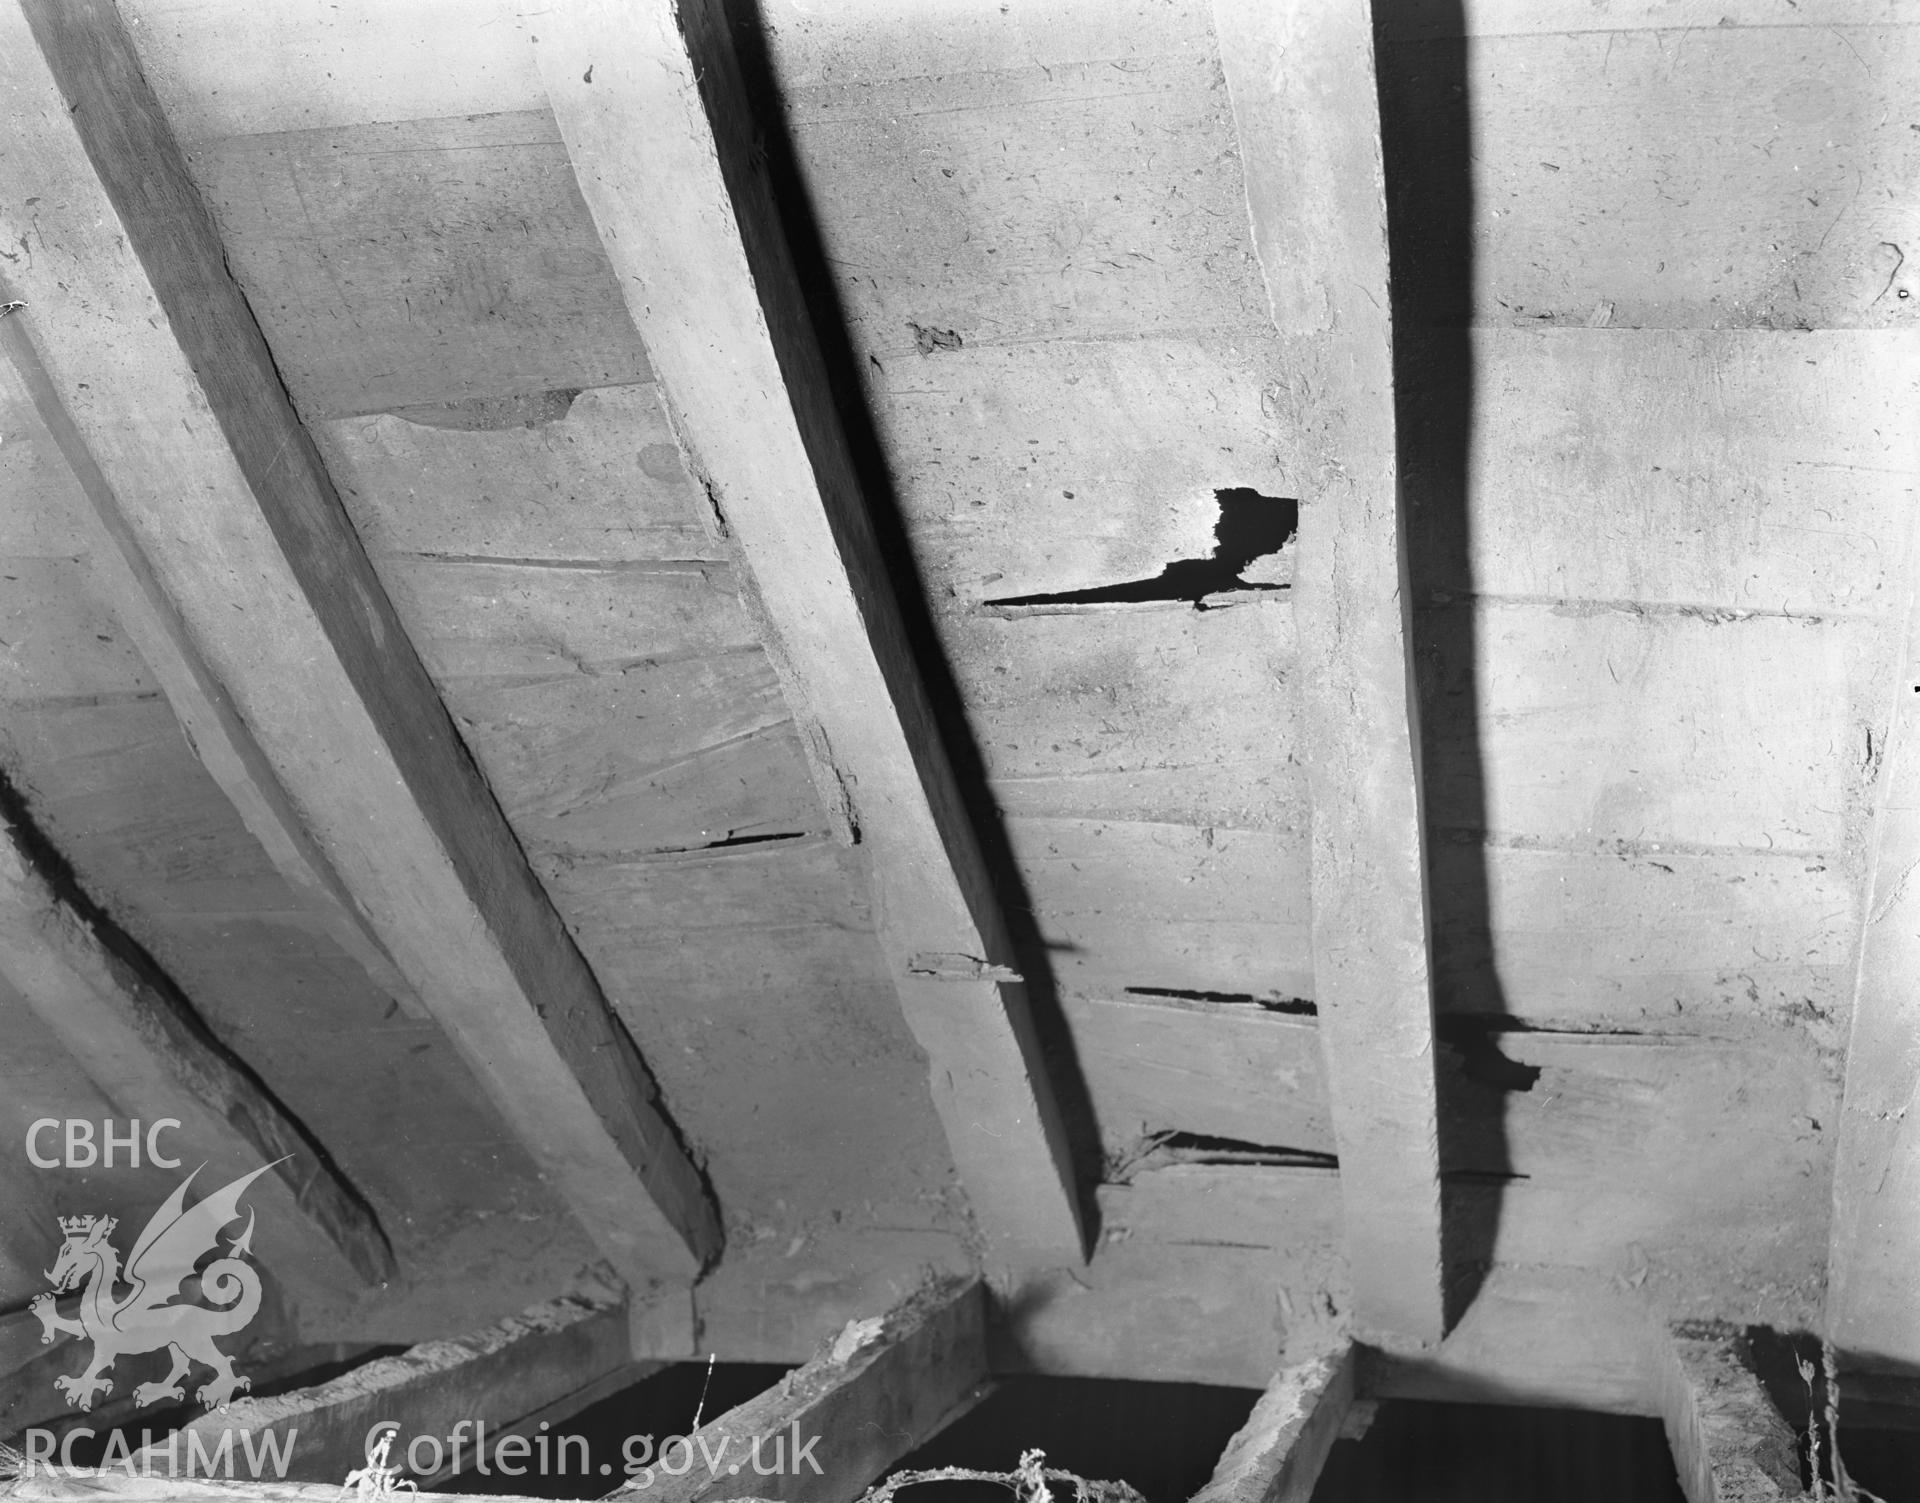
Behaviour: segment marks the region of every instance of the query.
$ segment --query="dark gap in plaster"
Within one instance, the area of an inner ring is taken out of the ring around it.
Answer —
[[[1236,592],[1288,590],[1287,584],[1248,582],[1240,575],[1257,560],[1279,552],[1297,536],[1299,511],[1298,499],[1267,496],[1249,487],[1227,487],[1213,491],[1220,512],[1215,527],[1215,546],[1209,558],[1172,560],[1153,578],[1073,590],[983,601],[988,607],[1127,604],[1153,602],[1185,602],[1200,610],[1208,609],[1207,596]]]
[[[1517,1171],[1468,1168],[1442,1169],[1440,1177],[1443,1183],[1453,1183],[1466,1185],[1497,1186],[1530,1179],[1530,1175]]]
[[[1338,1170],[1338,1157],[1330,1153],[1172,1129],[1143,1131],[1131,1144],[1108,1153],[1102,1180],[1109,1184],[1126,1184],[1139,1172],[1182,1164],[1195,1164],[1258,1167],[1291,1167],[1330,1171]]]
[[[1465,1018],[1448,1015],[1435,1018],[1435,1037],[1445,1054],[1456,1064],[1461,1077],[1500,1092],[1530,1092],[1543,1071],[1539,1066],[1522,1064],[1506,1057],[1499,1047],[1498,1034],[1531,1031],[1505,1017]]]
[[[1466,1078],[1500,1092],[1530,1092],[1542,1074],[1542,1068],[1513,1061],[1504,1055],[1491,1035],[1479,1034],[1451,1041],[1451,1048],[1459,1059],[1461,1072]]]
[[[503,430],[515,427],[535,428],[565,419],[581,389],[562,388],[514,395],[478,397],[443,403],[416,405],[390,409],[390,415],[421,426],[464,431]]]
[[[1452,1013],[1436,1020],[1436,1030],[1441,1037],[1455,1042],[1478,1035],[1506,1033],[1539,1035],[1550,1037],[1604,1038],[1613,1037],[1686,1037],[1682,1035],[1651,1035],[1642,1030],[1623,1028],[1575,1028],[1537,1025],[1523,1019],[1503,1014]]]
[[[930,595],[911,542],[895,481],[867,400],[865,382],[886,376],[854,350],[839,285],[854,273],[829,259],[804,173],[796,157],[788,108],[766,41],[769,25],[760,0],[720,0],[741,71],[752,119],[741,124],[753,131],[802,291],[856,479],[893,586],[903,632],[1011,940],[1016,968],[1025,979],[1029,1009],[1066,1139],[1090,1244],[1098,1237],[1099,1209],[1092,1190],[1099,1180],[1103,1148],[1081,1059],[1060,1006],[1058,984],[1048,946],[1035,918],[1033,899],[1015,858],[967,707],[928,602]]]
[[[1376,5],[1374,21],[1391,271],[1394,392],[1411,677],[1418,709],[1423,802],[1430,826],[1487,827],[1476,610],[1428,606],[1440,594],[1473,599],[1471,472],[1476,372],[1472,349],[1475,191],[1470,59],[1464,0],[1422,0],[1417,26],[1400,6]],[[1490,1034],[1480,1034],[1483,1047],[1467,1040],[1436,1048],[1441,1166],[1480,1172],[1471,1180],[1443,1174],[1442,1255],[1446,1325],[1452,1329],[1472,1304],[1492,1264],[1512,1161],[1507,1129],[1508,1103],[1529,1069],[1500,1057]],[[1485,843],[1462,845],[1435,840],[1427,848],[1436,1017],[1470,1008],[1481,1015],[1508,1013],[1491,925]]]
[[[1297,1016],[1317,1016],[1317,1004],[1301,999],[1267,999],[1248,993],[1234,993],[1204,990],[1146,987],[1125,987],[1124,994],[1131,996],[1254,1006],[1267,1011]]]
[[[1337,1156],[1325,1152],[1259,1143],[1214,1135],[1177,1131],[1157,1136],[1157,1150],[1174,1156],[1180,1162],[1204,1164],[1245,1164],[1253,1166],[1283,1166],[1333,1170],[1338,1168]]]
[[[755,835],[735,835],[694,848],[702,850],[715,850],[807,839],[809,831],[787,831]]]
[[[630,860],[667,856],[696,855],[706,852],[817,839],[817,832],[803,831],[772,832],[763,834],[733,835],[714,841],[688,845],[654,847],[628,852],[600,853],[599,859]],[[576,865],[581,858],[559,855],[548,858],[564,865]]]

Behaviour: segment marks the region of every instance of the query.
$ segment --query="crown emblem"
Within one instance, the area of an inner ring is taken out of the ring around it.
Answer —
[[[103,1234],[111,1234],[117,1223],[115,1218],[98,1218],[92,1215],[83,1215],[72,1217],[59,1217],[59,1224],[62,1234],[69,1237],[91,1233],[98,1222]]]

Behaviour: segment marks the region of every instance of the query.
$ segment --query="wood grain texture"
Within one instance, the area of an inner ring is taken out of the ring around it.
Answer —
[[[421,1004],[357,909],[334,868],[314,841],[226,692],[204,663],[185,625],[151,573],[109,484],[61,402],[21,320],[0,320],[0,350],[6,357],[0,376],[0,401],[32,409],[36,430],[29,437],[60,453],[69,474],[50,475],[39,505],[20,509],[72,513],[89,564],[82,581],[68,581],[59,601],[67,609],[95,594],[108,600],[120,631],[62,632],[57,615],[53,623],[63,658],[71,658],[74,641],[93,640],[134,653],[179,716],[185,736],[302,905],[406,1012],[423,1017]],[[51,675],[30,672],[34,697],[45,697]],[[46,601],[27,639],[45,641]]]
[[[623,1298],[590,1290],[555,1298],[478,1331],[417,1345],[397,1355],[378,1358],[319,1384],[262,1398],[242,1397],[221,1412],[191,1419],[182,1429],[210,1448],[227,1434],[238,1452],[248,1437],[276,1435],[292,1448],[288,1475],[295,1481],[333,1481],[366,1464],[368,1436],[380,1421],[392,1421],[400,1431],[392,1459],[402,1466],[408,1441],[427,1434],[447,1446],[462,1424],[469,1464],[474,1453],[475,1424],[486,1424],[490,1439],[509,1432],[515,1423],[612,1374],[628,1374],[637,1383],[653,1365],[633,1364],[628,1353],[628,1315]],[[168,1451],[158,1448],[136,1454],[134,1464],[166,1475]],[[184,1457],[192,1440],[178,1439],[175,1454]]]
[[[867,367],[869,394],[883,439],[901,459],[902,501],[938,612],[964,612],[983,600],[1087,588],[1152,577],[1175,558],[1208,558],[1215,544],[1216,490],[1239,486],[1282,497],[1287,476],[1272,435],[1271,386],[1279,361],[1255,282],[1245,315],[1251,326],[1220,334],[1158,335],[1095,341],[1071,327],[1042,342],[964,344],[961,349],[894,358],[879,372]],[[851,253],[867,247],[866,226],[857,221],[833,226]],[[873,157],[853,156],[832,163],[840,177],[860,181]],[[1211,308],[1201,290],[1182,286],[1180,307]],[[858,305],[892,294],[896,279],[890,277]],[[1277,578],[1273,559],[1262,559],[1260,578]]]
[[[505,0],[345,0],[320,6],[258,7],[240,0],[132,0],[125,10],[141,63],[179,137],[188,145],[235,136],[540,109],[545,98],[514,6]]]
[[[659,1076],[736,1228],[739,1247],[702,1287],[703,1318],[731,1331],[786,1328],[810,1298],[850,1316],[843,1302],[903,1271],[892,1259],[897,1228],[925,1226],[912,1245],[948,1237],[955,1246],[967,1214],[926,1088],[926,1058],[905,1026],[875,930],[864,850],[820,836],[634,861],[556,855],[537,859],[551,894]],[[803,1360],[812,1334],[780,1357]]]
[[[762,1497],[784,1503],[851,1503],[892,1464],[965,1412],[987,1392],[984,1288],[975,1280],[933,1283],[885,1313],[852,1323],[805,1365],[760,1396],[725,1413],[695,1432],[689,1443],[717,1458],[730,1453],[738,1464],[732,1473],[697,1463],[678,1477],[664,1471],[630,1482],[611,1495],[622,1499],[659,1497],[671,1503]],[[769,1463],[775,1436],[801,1448],[818,1436],[817,1463],[810,1468],[791,1448],[779,1476],[756,1475],[749,1462]]]
[[[1279,422],[1296,430],[1302,522],[1294,587],[1300,698],[1312,816],[1312,916],[1314,980],[1346,1210],[1357,1336],[1429,1344],[1443,1335],[1437,1123],[1432,1051],[1432,987],[1416,707],[1411,696],[1406,558],[1397,473],[1383,174],[1370,10],[1360,4],[1279,10],[1223,0],[1214,7],[1247,182],[1247,202],[1275,325],[1299,362],[1279,403]]]
[[[257,315],[286,387],[304,416],[322,418],[462,400],[647,381],[652,373],[567,167],[565,150],[544,110],[246,136],[210,143],[192,152],[187,165],[211,209],[236,278]]]
[[[772,44],[781,66],[803,77],[822,63],[837,76],[797,86],[791,104],[796,154],[822,190],[819,215],[860,252],[838,268],[849,282],[874,276],[854,308],[853,337],[911,385],[935,385],[940,364],[919,358],[911,324],[956,331],[969,347],[1071,337],[1133,339],[1208,325],[1238,333],[1260,321],[1262,296],[1249,256],[1231,161],[1234,129],[1219,92],[1219,68],[1191,6],[1147,18],[1117,5],[1106,15],[1082,14],[1075,56],[980,59],[986,37],[939,55],[940,23],[875,27],[905,51],[932,54],[927,72],[889,78],[852,72],[848,52],[873,50],[873,41],[846,39],[832,52],[797,27],[776,27]],[[1028,23],[974,25],[1012,41],[1067,19],[1055,13]],[[1099,364],[1107,357],[1088,351],[1062,354]]]
[[[1259,608],[1196,612],[1183,603],[1008,619],[977,609],[983,600],[1151,578],[1176,559],[1204,559],[1213,551],[1219,487],[1288,496],[1270,417],[1280,354],[1266,322],[1208,6],[1062,3],[1024,12],[901,12],[877,23],[774,4],[767,9],[769,60],[789,101],[794,143],[916,560],[1000,803],[1010,814],[1305,829],[1305,784],[1298,765],[1291,620],[1284,595],[1258,596]],[[1248,575],[1278,582],[1292,567],[1287,556],[1260,559]],[[907,233],[944,247],[934,259],[897,253]],[[909,322],[944,338],[924,355]]]
[[[1479,328],[1472,334],[1474,437],[1464,481],[1473,506],[1465,553],[1448,528],[1449,507],[1422,508],[1414,524],[1432,587],[1483,596],[1638,603],[1641,607],[1822,616],[1882,615],[1898,603],[1903,550],[1920,456],[1920,437],[1905,417],[1920,400],[1920,368],[1908,337],[1894,332]]]
[[[741,839],[803,835],[825,826],[806,759],[775,673],[742,609],[728,565],[695,561],[550,564],[539,560],[442,559],[390,554],[374,561],[402,619],[521,843],[535,853],[634,859]]]
[[[1330,1171],[1246,1166],[1178,1165],[1138,1172],[1129,1184],[1100,1187],[1103,1239],[1088,1267],[1074,1275],[1048,1271],[1017,1281],[1002,1294],[992,1335],[993,1370],[1261,1388],[1284,1362],[1309,1358],[1343,1325],[1350,1302],[1343,1259],[1339,1177]]]
[[[1619,0],[1600,10],[1583,0],[1415,0],[1407,0],[1388,13],[1394,36],[1418,35],[1492,37],[1514,34],[1596,31],[1659,31],[1679,33],[1707,27],[1750,28],[1842,27],[1897,23],[1907,15],[1900,0],[1801,0],[1791,7],[1774,0]]]
[[[645,1073],[474,773],[274,375],[271,361],[112,7],[34,5],[0,12],[17,151],[5,186],[15,202],[38,195],[45,246],[31,266],[8,269],[52,379],[116,494],[151,566],[319,841],[401,969],[609,1257],[631,1280],[690,1275],[716,1251],[720,1228],[697,1174],[658,1108]],[[203,498],[189,515],[172,499],[187,492]]]
[[[0,735],[0,760],[43,834],[70,864],[79,883],[158,964],[205,1021],[316,1136],[381,1216],[407,1277],[393,1285],[382,1329],[418,1331],[419,1303],[440,1304],[439,1281],[458,1267],[484,1280],[469,1290],[467,1309],[482,1286],[509,1311],[592,1256],[592,1245],[567,1217],[436,1023],[404,1015],[301,904],[195,755],[164,698],[31,709],[10,703]],[[311,1330],[329,1337],[357,1335],[352,1300],[330,1306],[308,1297],[301,1302]],[[56,1098],[74,1087],[70,1071],[42,1070],[49,1108],[29,1115],[85,1115],[82,1097],[69,1114]],[[145,1217],[171,1186],[145,1183],[130,1204],[107,1207],[126,1222]],[[391,1152],[396,1131],[409,1139],[409,1153]],[[72,1212],[99,1209],[84,1197]]]
[[[1428,797],[1436,826],[1485,829],[1507,839],[1555,844],[1623,843],[1637,851],[1734,847],[1818,857],[1843,851],[1867,817],[1873,754],[1868,745],[1886,711],[1875,678],[1885,646],[1880,623],[1764,615],[1728,619],[1712,613],[1644,613],[1630,603],[1596,607],[1580,603],[1460,603],[1447,609],[1475,611],[1478,702],[1459,693],[1458,660],[1442,648],[1425,692],[1433,778]],[[1460,640],[1461,630],[1427,611],[1418,625],[1423,644]],[[1778,699],[1790,686],[1795,714],[1777,714]]]
[[[1061,1006],[1106,1144],[1131,1145],[1150,1132],[1177,1131],[1321,1153],[1334,1152],[1317,1029],[1312,1019],[1273,1013],[1254,1005],[1132,997],[1124,1000],[1068,997]]]
[[[1757,850],[1651,848],[1655,842],[1542,842],[1447,832],[1432,847],[1437,1005],[1444,1012],[1504,1012],[1541,1026],[1625,1028],[1645,1032],[1726,1031],[1751,1023],[1793,1025],[1836,1047],[1846,1023],[1861,899],[1846,861]],[[1466,874],[1483,870],[1490,927],[1466,922],[1460,895],[1471,889]]]
[[[1243,994],[1270,1001],[1311,999],[1316,993],[1308,900],[1308,852],[1300,836],[1232,829],[1119,821],[1017,818],[1008,820],[1008,836],[1063,992],[1075,995],[1112,996],[1136,987]]]
[[[1825,1328],[1830,1339],[1870,1367],[1880,1363],[1901,1367],[1920,1361],[1920,1314],[1910,1296],[1913,1261],[1920,1249],[1920,1135],[1908,1120],[1920,1079],[1920,1037],[1916,1036],[1912,982],[1920,915],[1912,878],[1920,860],[1920,609],[1915,603],[1920,573],[1910,545],[1904,582],[1905,618],[1898,673],[1885,684],[1891,721],[1866,848],[1866,877],[1853,931],[1857,935],[1844,1094],[1832,1183],[1832,1240]]]
[[[656,386],[640,385],[581,391],[558,418],[491,429],[446,428],[387,413],[316,424],[315,439],[370,553],[571,561],[725,559],[703,498],[685,472]]]
[[[880,937],[910,1025],[929,1053],[936,1098],[959,1169],[990,1239],[1025,1256],[1078,1258],[1083,1234],[1064,1141],[1022,989],[1016,982],[916,980],[909,961],[922,951],[970,955],[996,966],[1011,961],[1011,946],[926,700],[861,498],[764,168],[750,137],[745,91],[718,8],[686,6],[675,19],[663,3],[641,10],[582,0],[540,17],[539,59],[576,172],[703,480],[752,568],[762,603],[809,719],[820,727],[873,854]],[[624,144],[639,134],[658,145],[637,159]]]
[[[220,1182],[241,1177],[265,1163],[276,1165],[274,1181],[260,1185],[259,1199],[272,1213],[262,1237],[263,1255],[296,1269],[313,1263],[300,1242],[317,1234],[360,1280],[373,1285],[393,1277],[397,1266],[385,1233],[360,1191],[340,1174],[323,1148],[214,1037],[156,971],[116,947],[30,863],[30,836],[7,817],[0,832],[0,969],[124,1117],[149,1122],[170,1117]],[[201,1193],[218,1187],[210,1176]]]
[[[1405,303],[1438,324],[1596,323],[1629,328],[1912,329],[1920,317],[1917,217],[1901,188],[1920,165],[1920,142],[1903,107],[1920,79],[1920,31],[1909,24],[1810,24],[1630,29],[1585,23],[1560,34],[1477,36],[1469,47],[1453,40],[1396,42],[1390,12],[1381,54],[1383,95],[1404,159],[1420,164],[1400,187],[1417,250],[1395,271]]]
[[[1311,1360],[1282,1367],[1264,1389],[1245,1425],[1229,1440],[1207,1484],[1194,1495],[1193,1503],[1308,1503],[1326,1457],[1340,1434],[1347,1410],[1355,1396],[1357,1358],[1351,1346],[1342,1342],[1333,1350]]]
[[[1674,1330],[1660,1373],[1661,1414],[1687,1503],[1754,1503],[1803,1497],[1795,1433],[1779,1412],[1742,1350],[1734,1328],[1679,1327]]]
[[[1369,1351],[1362,1378],[1363,1391],[1377,1398],[1571,1408],[1655,1417],[1663,1413],[1658,1381],[1667,1335],[1641,1295],[1585,1270],[1499,1267],[1492,1269],[1475,1300],[1438,1350],[1419,1354]],[[1540,1340],[1542,1330],[1553,1330],[1555,1340]]]
[[[1445,1151],[1443,1166],[1466,1216],[1498,1210],[1491,1257],[1508,1266],[1589,1270],[1654,1302],[1675,1317],[1736,1320],[1786,1330],[1818,1323],[1828,1232],[1827,1175],[1840,1093],[1830,1054],[1804,1036],[1776,1025],[1744,1041],[1519,1032],[1440,1046]]]
[[[1009,619],[977,614],[948,620],[946,639],[952,644],[996,794],[1011,814],[1082,816],[1305,833],[1308,819],[1292,606],[1266,600],[1243,607],[1201,613],[1179,604],[1164,609],[1100,610]]]
[[[913,9],[911,26],[876,27],[869,12],[816,10],[805,0],[773,0],[767,13],[772,45],[780,48],[781,73],[796,88],[847,80],[881,81],[1052,68],[1111,57],[1121,62],[1116,74],[1144,59],[1214,55],[1206,30],[1204,7],[1164,5],[1155,0],[1061,0],[1018,19],[989,8]]]

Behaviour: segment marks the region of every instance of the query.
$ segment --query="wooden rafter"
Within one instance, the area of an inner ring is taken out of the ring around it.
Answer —
[[[612,1392],[638,1382],[661,1364],[632,1362],[628,1348],[628,1319],[622,1298],[607,1292],[584,1291],[555,1298],[469,1335],[419,1344],[395,1356],[379,1358],[319,1384],[264,1398],[246,1398],[192,1420],[164,1445],[135,1456],[134,1465],[161,1474],[183,1463],[196,1435],[209,1452],[223,1443],[244,1447],[243,1436],[275,1435],[294,1457],[288,1474],[297,1480],[337,1482],[366,1462],[367,1436],[383,1421],[392,1421],[400,1436],[390,1456],[394,1465],[410,1465],[406,1452],[416,1437],[432,1437],[436,1446],[418,1456],[424,1467],[437,1455],[443,1462],[435,1477],[474,1467],[502,1438],[534,1429],[542,1419],[556,1423]],[[561,1456],[560,1467],[580,1458]],[[509,1455],[508,1468],[524,1464]]]
[[[1085,1240],[1062,1129],[1006,928],[903,629],[892,585],[863,503],[754,131],[739,70],[718,4],[563,0],[529,17],[540,65],[578,180],[664,388],[693,465],[751,570],[798,717],[812,741],[830,806],[844,799],[871,858],[880,937],[907,1022],[929,1056],[934,1096],[960,1176],[996,1254],[1018,1261],[1079,1261]]]
[[[1913,880],[1920,851],[1920,622],[1920,574],[1909,560],[1902,673],[1892,681],[1892,702],[1858,942],[1851,1026],[1834,1172],[1826,1312],[1827,1335],[1848,1353],[1890,1359],[1905,1368],[1920,1361],[1920,1303],[1913,1298],[1913,1270],[1920,1258],[1920,1123],[1912,1109],[1920,1092],[1920,1030],[1916,1030],[1913,979],[1920,964],[1920,884]]]
[[[1339,1159],[1358,1333],[1381,1341],[1433,1343],[1444,1330],[1431,960],[1416,712],[1411,683],[1405,550],[1397,477],[1384,187],[1370,7],[1362,0],[1316,5],[1215,0],[1216,25],[1241,148],[1254,239],[1289,367],[1281,406],[1303,505],[1294,595],[1312,828],[1311,887],[1315,992]]]
[[[1673,1332],[1661,1376],[1662,1416],[1682,1488],[1690,1503],[1753,1503],[1804,1497],[1793,1429],[1780,1414],[1730,1332]]]
[[[716,1418],[690,1436],[691,1454],[702,1459],[675,1476],[669,1468],[635,1479],[611,1496],[654,1503],[718,1503],[722,1499],[763,1498],[785,1503],[850,1503],[893,1462],[922,1445],[987,1394],[984,1290],[975,1280],[928,1286],[885,1314],[849,1324],[823,1351],[773,1388]],[[785,1440],[778,1475],[764,1475],[776,1465],[773,1442]]]
[[[1356,1357],[1351,1345],[1344,1343],[1310,1360],[1282,1367],[1265,1389],[1244,1426],[1227,1444],[1208,1484],[1194,1495],[1193,1503],[1308,1503],[1326,1457],[1339,1436],[1354,1395]]]
[[[165,694],[195,752],[294,893],[332,939],[365,970],[373,982],[415,1017],[423,1014],[419,1003],[304,825],[225,690],[202,661],[184,622],[153,578],[113,494],[59,397],[28,335],[26,321],[0,317],[0,356],[74,475],[88,503],[87,521],[96,536],[89,563],[113,602],[114,612]]]
[[[0,190],[9,204],[33,203],[34,255],[8,267],[8,286],[56,395],[112,494],[142,559],[375,934],[569,1207],[630,1284],[688,1280],[718,1252],[720,1225],[699,1173],[667,1124],[644,1066],[545,896],[451,724],[290,405],[114,6],[104,0],[10,0],[0,8],[0,71],[9,148],[0,165]]]
[[[150,1124],[170,1118],[179,1123],[180,1142],[205,1160],[201,1194],[270,1162],[279,1166],[254,1192],[269,1211],[262,1247],[288,1270],[308,1263],[306,1240],[331,1248],[368,1284],[392,1278],[397,1268],[386,1237],[370,1207],[296,1120],[212,1038],[203,1025],[141,955],[114,949],[83,913],[66,901],[29,859],[30,836],[0,813],[0,970],[104,1094],[126,1117]]]

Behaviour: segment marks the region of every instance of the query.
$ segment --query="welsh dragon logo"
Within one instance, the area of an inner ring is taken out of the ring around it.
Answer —
[[[184,1382],[196,1360],[215,1375],[195,1396],[210,1408],[224,1408],[251,1380],[235,1374],[231,1359],[215,1345],[214,1338],[242,1330],[255,1316],[261,1301],[260,1275],[247,1263],[254,1224],[251,1208],[244,1232],[223,1248],[218,1240],[223,1229],[239,1217],[239,1198],[251,1182],[274,1165],[265,1165],[213,1192],[188,1209],[184,1199],[198,1169],[189,1174],[151,1218],[135,1241],[123,1271],[111,1240],[115,1218],[60,1217],[64,1243],[48,1276],[53,1288],[35,1298],[30,1308],[43,1325],[43,1345],[62,1332],[93,1341],[93,1358],[83,1374],[54,1379],[70,1404],[91,1411],[96,1397],[113,1391],[107,1371],[120,1356],[170,1350],[172,1366],[164,1381],[140,1383],[133,1392],[137,1407],[185,1397]],[[199,1272],[200,1289],[215,1304],[175,1303],[200,1260],[211,1251],[221,1254]],[[77,1321],[56,1313],[56,1298],[83,1285]]]

